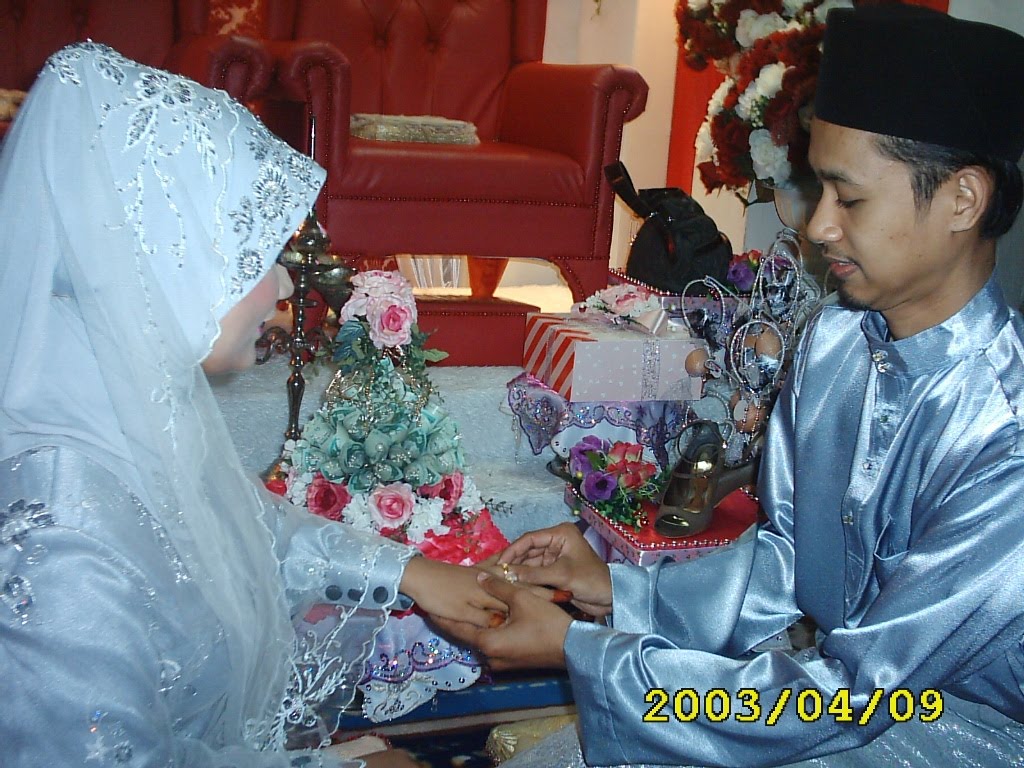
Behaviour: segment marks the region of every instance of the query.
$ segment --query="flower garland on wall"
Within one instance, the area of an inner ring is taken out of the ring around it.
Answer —
[[[676,12],[686,64],[700,70],[712,63],[727,76],[709,101],[706,117],[696,138],[696,160],[703,184],[709,192],[722,188],[734,191],[745,201],[751,183],[758,181],[774,187],[786,187],[794,177],[806,174],[812,102],[820,59],[820,48],[827,13],[835,7],[852,7],[853,0],[680,0]]]

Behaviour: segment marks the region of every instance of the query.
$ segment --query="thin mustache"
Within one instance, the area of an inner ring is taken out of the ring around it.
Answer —
[[[826,243],[812,241],[820,250],[822,258],[832,261],[840,261],[855,264],[856,262],[844,255],[835,251]]]

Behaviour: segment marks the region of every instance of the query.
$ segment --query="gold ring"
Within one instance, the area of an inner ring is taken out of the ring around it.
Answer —
[[[501,563],[500,566],[503,572],[504,579],[510,583],[515,583],[518,581],[518,577],[510,568],[509,564],[505,563]]]

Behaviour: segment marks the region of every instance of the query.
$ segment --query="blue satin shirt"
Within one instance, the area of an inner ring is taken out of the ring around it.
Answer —
[[[992,280],[948,321],[904,340],[890,341],[880,314],[827,306],[812,320],[772,416],[758,489],[770,521],[728,548],[696,560],[641,567],[613,566],[613,627],[574,622],[564,644],[578,706],[584,756],[589,764],[778,765],[848,750],[894,734],[904,740],[909,766],[912,750],[948,751],[934,766],[961,750],[964,764],[990,765],[992,757],[970,758],[974,746],[1011,761],[1024,755],[1024,520],[1024,322],[1008,308]],[[750,653],[754,646],[785,628],[803,614],[819,626],[815,649]],[[676,690],[694,689],[705,706],[713,689],[719,715],[726,699],[732,713],[723,720],[704,711],[686,723],[673,712]],[[929,688],[943,692],[948,710],[932,724],[922,723],[922,696]],[[650,689],[663,689],[671,699],[658,713],[666,722],[645,722],[661,696]],[[840,709],[809,718],[817,701]],[[767,724],[771,709],[789,695],[774,725]],[[876,689],[882,691],[872,716],[862,717]],[[848,696],[853,722],[845,721],[841,706]],[[900,723],[909,702],[916,714]]]

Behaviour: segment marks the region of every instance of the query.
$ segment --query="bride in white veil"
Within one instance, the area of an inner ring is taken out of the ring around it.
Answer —
[[[288,282],[276,275],[275,257],[311,206],[324,179],[323,170],[270,135],[249,112],[220,92],[133,62],[103,46],[84,42],[51,57],[5,140],[0,162],[0,582],[0,693],[6,711],[0,724],[4,766],[68,765],[287,766],[297,753],[285,751],[288,727],[327,734],[316,709],[329,695],[335,705],[349,699],[388,610],[417,600],[430,612],[483,624],[503,605],[480,590],[473,572],[414,557],[408,549],[285,506],[246,478],[201,368],[249,366],[259,325]],[[315,602],[337,605],[338,622],[329,633],[296,635],[292,622]],[[336,764],[332,755],[317,752],[320,764]]]

